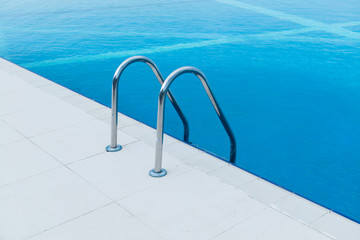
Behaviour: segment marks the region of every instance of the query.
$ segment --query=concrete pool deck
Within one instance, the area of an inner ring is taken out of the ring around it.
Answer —
[[[352,221],[203,152],[168,136],[165,137],[163,166],[168,170],[168,176],[159,179],[148,177],[148,172],[154,165],[155,130],[126,116],[119,114],[118,140],[124,149],[116,153],[108,153],[104,150],[110,139],[110,110],[106,107],[0,58],[0,240],[28,239],[35,240],[64,239],[68,240],[93,239],[187,239],[212,239],[216,240],[231,239],[312,239],[342,239],[351,240],[360,238],[360,225]]]

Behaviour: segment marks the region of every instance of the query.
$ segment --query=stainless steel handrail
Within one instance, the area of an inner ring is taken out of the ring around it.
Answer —
[[[122,73],[127,67],[133,63],[138,62],[143,62],[147,64],[151,68],[161,85],[163,84],[164,80],[158,68],[154,62],[148,58],[143,56],[134,56],[127,59],[120,64],[115,73],[113,78],[112,91],[112,103],[111,101],[112,106],[111,135],[111,143],[105,148],[109,152],[113,152],[121,150],[121,146],[117,144],[117,135],[118,113],[118,83]],[[184,141],[187,142],[189,141],[189,127],[188,122],[185,116],[181,110],[175,99],[170,91],[167,94],[169,99],[171,102],[182,121],[184,128]]]
[[[205,89],[208,96],[216,112],[228,135],[230,140],[231,145],[230,156],[230,162],[235,164],[236,154],[236,142],[235,137],[225,117],[214,96],[210,88],[205,76],[198,68],[186,66],[177,69],[170,74],[166,79],[160,90],[158,101],[157,126],[156,138],[155,161],[155,168],[149,172],[150,176],[157,177],[161,177],[167,174],[166,170],[162,168],[163,139],[164,119],[165,98],[166,94],[169,90],[170,86],[176,78],[183,74],[188,73],[192,73],[200,79],[202,84]]]

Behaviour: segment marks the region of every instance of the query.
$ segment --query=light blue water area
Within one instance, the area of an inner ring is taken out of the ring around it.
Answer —
[[[17,2],[0,0],[0,55],[35,72],[108,106],[111,98],[110,93],[112,77],[117,66],[125,59],[133,55],[146,55],[156,62],[165,77],[180,66],[190,65],[200,68],[207,76],[213,91],[236,135],[238,150],[236,165],[350,218],[360,223],[360,160],[360,35],[359,2],[350,0],[294,1],[233,0],[193,1],[172,0],[102,1],[25,1]],[[229,141],[199,81],[194,76],[186,75],[180,77],[172,86],[172,90],[190,123],[190,139],[193,144],[225,159],[229,158]],[[119,87],[119,110],[155,128],[159,85],[151,70],[145,64],[137,63],[125,71]],[[182,124],[171,105],[167,102],[165,126],[166,132],[178,138],[182,137]]]
[[[242,0],[242,2],[254,5],[268,9],[279,11],[305,18],[327,23],[343,23],[353,21],[360,21],[360,5],[359,1],[355,0],[347,0],[343,1],[331,0],[319,0],[315,1],[309,0],[297,0],[293,1],[283,0],[275,0],[271,1],[263,0]]]
[[[358,25],[347,27],[348,29],[355,32],[359,32],[360,34],[360,24]]]

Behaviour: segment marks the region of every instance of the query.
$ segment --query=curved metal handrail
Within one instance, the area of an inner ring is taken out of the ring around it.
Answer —
[[[143,62],[147,64],[151,68],[161,85],[165,82],[158,68],[154,62],[148,58],[143,56],[134,56],[127,59],[120,64],[115,73],[113,78],[112,91],[112,109],[111,132],[111,144],[105,148],[107,151],[112,152],[120,150],[121,146],[117,144],[117,138],[118,108],[118,83],[122,73],[127,67],[133,63],[138,62]],[[184,141],[187,142],[189,141],[189,127],[188,122],[185,116],[181,110],[175,99],[170,91],[167,94],[171,102],[182,121],[184,128]]]
[[[157,177],[161,177],[166,175],[166,170],[162,168],[163,137],[164,121],[164,114],[165,98],[166,94],[169,90],[170,85],[173,83],[176,78],[183,74],[188,73],[192,73],[198,77],[201,81],[212,104],[217,114],[229,137],[231,145],[230,156],[230,162],[235,164],[236,154],[236,142],[235,137],[225,117],[214,96],[209,86],[205,76],[198,68],[186,66],[177,69],[170,74],[166,79],[160,90],[158,101],[157,127],[156,139],[155,160],[155,168],[150,171],[150,176]]]

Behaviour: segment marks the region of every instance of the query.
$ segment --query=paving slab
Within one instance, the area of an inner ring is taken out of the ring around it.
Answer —
[[[212,239],[215,240],[243,239],[270,240],[286,239],[297,240],[328,240],[332,238],[330,238],[316,231],[317,230],[310,229],[306,226],[294,220],[289,219],[282,214],[270,208],[269,208],[255,216],[246,220],[234,227],[216,237]]]
[[[306,224],[309,225],[315,221],[329,212],[329,210],[309,201],[304,201],[304,199],[294,194],[292,194],[272,204],[272,207]]]
[[[112,240],[118,240],[122,239],[131,240],[142,240],[146,239],[153,240],[162,240],[162,238],[154,231],[128,212],[115,203],[101,208],[68,222],[28,239],[31,240],[78,240],[82,239],[91,240],[97,240],[101,239]]]
[[[77,217],[94,210],[109,203],[109,199],[90,186],[82,179],[77,176],[67,168],[63,167],[5,186],[0,188],[0,233],[4,239],[22,239],[46,230],[71,219]]]
[[[311,224],[311,226],[323,233],[334,238],[334,239],[341,240],[358,240],[360,236],[360,224],[354,222],[337,214],[333,212],[332,212],[323,216]]]
[[[233,186],[238,187],[246,183],[248,183],[256,179],[257,179],[257,177],[239,168],[235,167],[231,165],[227,165],[227,166],[222,167],[208,173],[210,175]]]
[[[192,155],[188,156],[190,157],[184,158],[182,160],[183,162],[195,168],[195,169],[199,169],[203,172],[208,173],[210,172],[229,165],[230,164],[218,158],[214,157],[209,154],[202,152],[203,153]]]
[[[4,144],[5,144],[20,140],[25,138],[25,137],[9,126],[4,122],[5,121],[0,120],[0,146]]]
[[[47,105],[13,114],[2,117],[5,122],[23,135],[27,137],[31,137],[39,135],[46,133],[79,123],[93,120],[94,118],[83,111],[67,103],[63,102],[58,102],[53,104]]]
[[[10,114],[16,114],[16,113],[20,114],[25,111],[26,112],[38,110],[37,109],[38,106],[44,106],[58,102],[60,100],[51,95],[29,85],[28,88],[21,88],[18,90],[8,91],[0,95],[0,118],[3,116],[7,116]],[[46,101],[43,100],[46,99]],[[26,84],[28,83],[23,83]]]
[[[235,188],[211,178],[207,175],[196,170],[182,174],[172,179],[118,201],[120,205],[124,207],[158,232],[167,239],[192,239],[196,240],[207,239],[219,234],[227,229],[265,209],[266,206],[251,198],[243,192]]]
[[[110,144],[110,129],[108,125],[98,120],[92,120],[82,123],[76,124],[66,128],[64,128],[34,137],[30,138],[35,144],[44,149],[58,160],[65,164],[66,164],[106,152],[105,147]],[[118,134],[118,144],[125,145],[139,140],[124,133],[119,131]]]
[[[23,140],[8,144],[0,146],[0,167],[1,171],[0,178],[0,187],[17,181],[23,179],[30,177],[48,170],[61,166],[61,164],[51,156],[37,147],[37,146],[27,139],[23,139]]]
[[[250,195],[250,196],[267,205],[269,205],[282,199],[292,194],[288,191],[277,186],[262,179],[258,178],[254,180],[243,184],[238,187],[241,190],[245,192]]]

